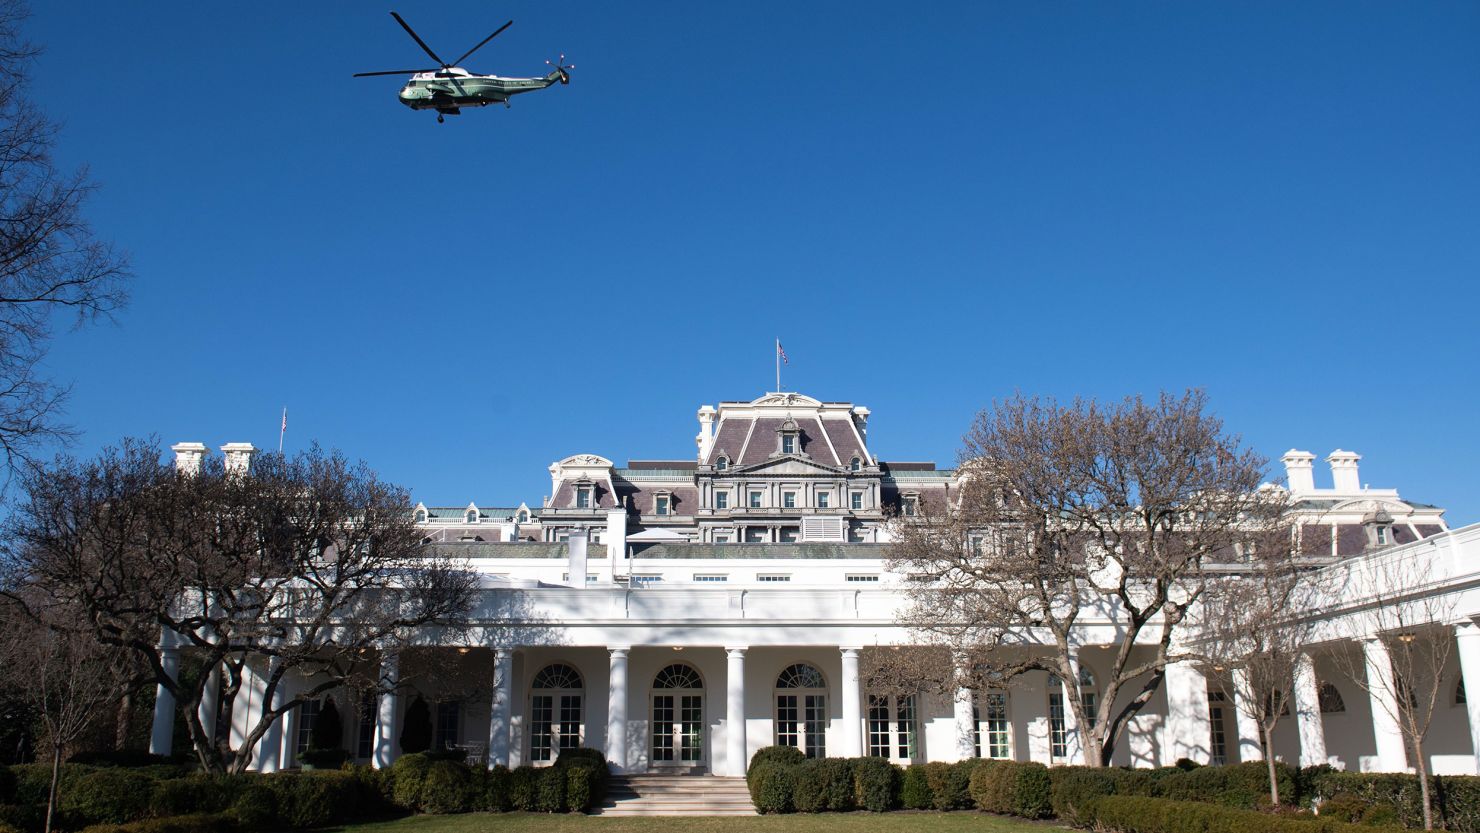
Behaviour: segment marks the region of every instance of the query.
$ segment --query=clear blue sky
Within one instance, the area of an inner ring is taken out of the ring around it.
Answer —
[[[138,276],[132,305],[114,324],[63,336],[49,368],[75,385],[70,412],[84,454],[125,435],[276,446],[279,408],[290,407],[289,449],[317,440],[363,458],[429,503],[536,504],[548,490],[547,464],[577,451],[625,459],[692,455],[698,405],[756,396],[772,386],[772,339],[780,336],[791,358],[785,387],[873,408],[872,444],[885,458],[950,460],[974,411],[1011,391],[1105,397],[1202,385],[1229,424],[1271,459],[1295,445],[1323,456],[1337,446],[1363,453],[1362,480],[1449,507],[1451,523],[1480,521],[1476,307],[1480,266],[1480,6],[1472,2],[985,3],[394,2],[444,58],[459,54],[510,17],[516,24],[467,63],[473,71],[534,75],[561,50],[576,64],[573,83],[437,124],[397,103],[398,78],[351,79],[351,72],[421,65],[424,59],[379,3],[110,3],[38,0],[30,33],[47,48],[30,91],[64,125],[59,158],[89,165],[101,188],[89,212],[99,232],[131,251]]]

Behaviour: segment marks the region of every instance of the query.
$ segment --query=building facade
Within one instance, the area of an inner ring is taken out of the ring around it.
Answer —
[[[899,623],[907,578],[888,569],[889,519],[951,498],[957,473],[930,463],[883,461],[869,445],[867,407],[781,393],[699,408],[695,456],[677,460],[630,460],[625,468],[598,454],[575,454],[550,465],[550,494],[531,504],[413,508],[429,545],[465,559],[483,580],[475,626],[465,644],[382,658],[384,674],[404,673],[405,687],[370,704],[338,702],[351,755],[379,766],[394,761],[407,715],[432,720],[436,742],[493,764],[549,763],[566,747],[600,747],[618,772],[676,771],[740,776],[754,751],[773,744],[795,745],[816,756],[876,755],[901,763],[988,757],[1066,764],[1083,760],[1062,682],[1033,671],[1000,690],[904,695],[869,690],[859,674],[869,652],[911,645],[915,636]],[[1360,484],[1357,454],[1339,450],[1328,455],[1332,485],[1316,487],[1313,454],[1293,450],[1282,457],[1299,524],[1299,550],[1325,559],[1319,569],[1346,576],[1344,591],[1317,606],[1322,627],[1293,683],[1293,713],[1277,731],[1272,753],[1292,763],[1328,762],[1352,770],[1395,771],[1409,767],[1409,751],[1380,693],[1355,684],[1342,670],[1363,665],[1373,676],[1389,672],[1363,569],[1397,559],[1421,564],[1428,579],[1419,592],[1443,601],[1444,616],[1421,627],[1443,629],[1455,648],[1425,752],[1436,773],[1476,773],[1480,701],[1471,706],[1463,692],[1480,684],[1480,548],[1480,526],[1449,530],[1440,508]],[[1187,664],[1172,665],[1153,700],[1133,718],[1113,757],[1118,765],[1159,766],[1187,758],[1210,764],[1261,757],[1256,728],[1235,709],[1236,686]],[[258,769],[294,767],[318,708],[312,703],[289,714],[258,748]],[[1112,620],[1087,616],[1080,621],[1080,682],[1091,699],[1118,633]],[[245,685],[233,710],[237,733],[261,710],[261,680]],[[169,704],[163,698],[154,746],[169,749]]]

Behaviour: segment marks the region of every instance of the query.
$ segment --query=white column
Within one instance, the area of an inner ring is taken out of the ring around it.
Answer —
[[[1476,772],[1480,775],[1480,627],[1470,620],[1466,620],[1456,626],[1456,635],[1460,668],[1466,696],[1466,709],[1473,753],[1476,760]]]
[[[1407,770],[1407,757],[1399,720],[1396,683],[1387,646],[1379,637],[1372,637],[1363,641],[1363,647],[1371,708],[1378,772],[1401,772]]]
[[[510,648],[495,649],[494,680],[491,704],[487,759],[489,767],[509,764],[512,697],[513,653]]]
[[[614,772],[623,772],[627,765],[627,752],[628,662],[629,647],[610,648],[608,714],[605,755]]]
[[[375,744],[372,760],[372,765],[377,768],[388,768],[399,755],[398,727],[399,723],[398,693],[393,688],[380,694],[378,701]],[[381,685],[386,686],[396,686],[399,677],[398,664],[398,656],[393,653],[386,653],[381,660]]]
[[[281,770],[283,743],[283,726],[288,722],[285,715],[276,718],[269,724],[261,739],[258,752],[258,770],[266,774]],[[272,690],[271,697],[265,701],[262,708],[264,714],[282,707],[284,700],[284,690],[286,683],[284,679],[278,679]],[[270,661],[265,683],[272,686],[272,681],[279,668],[279,660],[274,658]]]
[[[975,756],[976,752],[975,734],[976,730],[976,721],[973,707],[975,691],[961,686],[954,691],[953,708],[955,739],[955,753],[958,760],[967,760]]]
[[[1255,697],[1247,670],[1240,668],[1232,670],[1234,693],[1234,709],[1238,742],[1238,761],[1243,762],[1263,760],[1262,746],[1258,722],[1253,716],[1255,712]]]
[[[175,697],[164,684],[157,684],[151,738],[149,750],[152,755],[170,755],[173,744],[173,735],[175,712]],[[160,649],[161,665],[166,676],[173,680],[178,680],[179,648],[166,646]]]
[[[1172,764],[1183,758],[1205,765],[1211,762],[1211,730],[1206,678],[1196,666],[1188,662],[1176,662],[1168,665],[1164,682],[1168,704],[1168,719],[1164,746],[1168,751],[1169,758],[1163,764]]]
[[[745,718],[745,657],[747,649],[743,647],[727,647],[726,741],[727,773],[732,776],[744,776],[748,760]]]
[[[1301,654],[1296,663],[1293,678],[1293,698],[1300,738],[1300,765],[1305,766],[1324,764],[1328,762],[1322,717],[1319,702],[1319,688],[1312,659],[1309,654]]]
[[[861,684],[859,677],[859,655],[862,648],[846,647],[840,649],[842,671],[840,679],[843,727],[842,736],[842,747],[838,756],[848,758],[863,757],[862,742]]]

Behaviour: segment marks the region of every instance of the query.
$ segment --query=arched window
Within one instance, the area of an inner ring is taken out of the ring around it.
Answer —
[[[518,514],[517,522],[522,524],[529,522],[529,513],[526,511],[520,511]]]
[[[415,513],[415,522],[419,524],[426,523],[428,517],[426,509],[417,509]]]
[[[729,460],[725,455],[722,454],[716,459],[715,466],[716,471],[726,471],[729,465]]]
[[[1328,682],[1321,685],[1318,693],[1319,709],[1322,714],[1336,714],[1345,712],[1344,700],[1335,685]]]
[[[809,757],[825,757],[826,699],[826,682],[820,671],[810,664],[798,663],[783,669],[776,682],[775,744],[797,747]]]
[[[470,524],[478,523],[479,519],[479,514],[477,510],[473,510],[469,509],[466,514],[466,522]]]
[[[704,760],[704,739],[703,680],[691,665],[676,662],[661,669],[653,680],[650,741],[651,761],[656,765],[673,764],[691,766]]]
[[[861,470],[862,464],[861,458],[855,456],[851,459],[850,466],[850,471],[857,472]]]
[[[584,684],[581,675],[574,667],[560,662],[545,667],[534,676],[531,687],[531,760],[535,762],[552,762],[561,750],[580,748],[583,731]]]

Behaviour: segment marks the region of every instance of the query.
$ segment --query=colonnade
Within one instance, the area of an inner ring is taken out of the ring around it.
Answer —
[[[1168,665],[1164,682],[1166,709],[1160,744],[1160,764],[1186,758],[1206,764],[1211,758],[1211,720],[1207,680],[1200,668],[1188,662]],[[1374,756],[1361,762],[1365,769],[1394,772],[1408,769],[1407,748],[1396,715],[1396,681],[1387,643],[1374,635],[1360,642],[1370,704]],[[715,774],[743,775],[749,749],[746,734],[746,667],[750,646],[725,645],[724,720],[710,748],[724,751]],[[495,648],[486,759],[490,765],[518,766],[523,755],[515,742],[516,706],[523,698],[514,691],[514,648]],[[836,648],[841,675],[835,690],[842,715],[828,741],[827,755],[858,758],[866,752],[864,695],[860,671],[861,645]],[[632,645],[607,646],[607,716],[604,729],[584,742],[601,748],[618,771],[629,767],[629,659]],[[1299,740],[1299,762],[1302,766],[1329,763],[1314,653],[1308,651],[1298,659],[1291,684],[1293,720]],[[390,690],[378,697],[371,762],[378,767],[390,766],[398,755],[401,713],[397,655],[386,654],[381,661],[382,684]],[[1246,674],[1236,669],[1231,673],[1236,743],[1229,742],[1229,760],[1261,760],[1264,754],[1258,725],[1250,715],[1251,688]],[[959,689],[950,698],[955,743],[952,748],[930,750],[930,760],[962,759],[973,755],[978,727],[974,691]],[[1480,693],[1480,626],[1467,619],[1453,626],[1460,672],[1466,690]],[[292,737],[292,721],[284,718],[265,734],[259,745],[257,769],[268,772],[281,768]],[[171,749],[175,703],[166,686],[157,690],[150,752],[165,755]],[[1068,754],[1054,762],[1083,763],[1072,709],[1067,708],[1070,686],[1061,689]],[[215,720],[220,685],[219,674],[211,675],[199,712],[208,738],[218,731]],[[1480,773],[1480,695],[1464,701],[1472,746]],[[281,708],[292,687],[285,677],[275,689],[271,701],[256,707]],[[170,646],[161,653],[166,674],[178,672],[179,650]],[[243,690],[255,691],[250,667]]]

